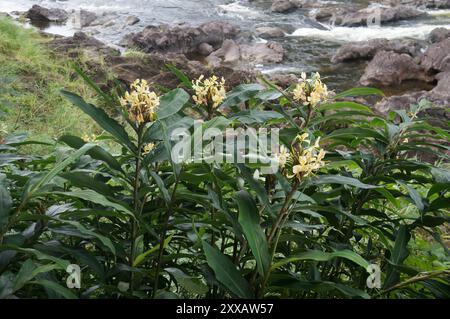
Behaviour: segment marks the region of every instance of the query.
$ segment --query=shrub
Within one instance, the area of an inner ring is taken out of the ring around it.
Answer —
[[[440,236],[442,227],[448,221],[450,174],[443,164],[447,159],[449,132],[432,126],[416,116],[428,104],[412,105],[410,112],[394,111],[386,118],[373,113],[370,108],[348,98],[383,93],[375,89],[357,88],[332,96],[317,74],[284,91],[267,81],[235,87],[224,96],[220,79],[201,79],[192,83],[177,71],[184,85],[161,96],[151,91],[146,82],[138,81],[123,98],[101,92],[105,103],[117,108],[122,119],[116,119],[72,92],[62,91],[63,96],[91,117],[107,133],[98,138],[67,135],[61,136],[54,152],[46,156],[21,155],[17,149],[28,142],[24,136],[6,136],[0,147],[0,297],[129,298],[232,298],[379,298],[450,297],[448,254],[437,266],[427,263],[420,268],[407,264],[415,237],[428,233],[447,251]],[[216,128],[223,132],[228,128],[280,128],[279,136],[283,145],[273,157],[281,168],[277,172],[265,173],[268,164],[261,160],[242,163],[218,163],[207,161],[176,161],[171,155],[176,144],[170,137],[180,126],[195,134],[193,110],[202,118],[201,129]],[[82,273],[80,289],[66,289],[67,268],[70,263],[79,265]],[[376,264],[381,270],[381,288],[367,288],[368,269]],[[423,153],[430,153],[436,161],[432,163],[420,160]],[[108,147],[112,142],[120,146],[111,151]]]

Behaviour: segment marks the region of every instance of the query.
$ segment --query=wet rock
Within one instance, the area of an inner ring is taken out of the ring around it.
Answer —
[[[33,21],[37,21],[60,22],[64,22],[68,19],[68,15],[66,11],[61,9],[54,8],[48,9],[50,8],[45,8],[38,5],[33,5],[31,9],[29,9],[26,15],[26,17]]]
[[[140,19],[138,17],[134,16],[128,16],[125,21],[126,25],[131,26],[132,26],[140,22]]]
[[[424,43],[416,40],[398,40],[376,39],[372,39],[372,40],[356,42],[352,42],[345,44],[338,49],[331,59],[331,63],[337,63],[354,60],[363,59],[370,59],[374,57],[377,52],[384,51],[391,51],[397,53],[405,53],[414,56],[418,55],[424,47]]]
[[[241,57],[241,53],[240,48],[233,40],[224,40],[222,47],[209,55],[206,59],[209,66],[216,67],[226,64],[235,64],[239,61]]]
[[[214,49],[210,44],[206,43],[201,43],[198,47],[198,53],[203,56],[207,56],[211,54],[214,50]],[[226,39],[225,41],[227,41]]]
[[[434,9],[445,9],[450,8],[450,0],[386,0],[382,1],[383,4],[396,5],[402,4],[405,5],[411,5],[411,6],[427,8]]]
[[[284,37],[286,35],[285,34],[284,30],[278,27],[260,27],[255,29],[255,32],[257,36],[267,39]]]
[[[198,27],[194,27],[186,25],[179,25],[174,27],[170,27],[166,25],[160,26],[148,26],[143,31],[133,35],[129,39],[132,45],[137,47],[146,52],[165,52],[182,53],[186,54],[191,53],[198,53],[198,48],[200,44],[207,43],[216,49],[220,47],[225,39],[233,39],[239,32],[238,28],[226,22],[217,21],[213,21],[202,24]]]
[[[450,37],[450,29],[446,29],[446,28],[441,27],[433,30],[431,32],[428,36],[427,39],[429,42],[434,43],[440,42]]]
[[[373,60],[368,64],[360,80],[360,84],[368,86],[371,85],[380,86],[397,85],[407,80],[431,81],[433,79],[426,75],[424,69],[418,64],[416,60],[409,55],[386,51],[380,51],[375,55]]]
[[[446,71],[450,71],[450,37],[440,42],[432,44],[426,51],[423,56],[421,64],[426,71],[430,73],[434,73]]]
[[[370,7],[355,11],[355,9],[350,8],[327,8],[318,10],[314,16],[320,21],[332,23],[336,25],[352,27],[387,23],[411,19],[427,15],[427,13],[411,6],[400,5],[393,7]]]
[[[301,7],[301,5],[300,1],[296,0],[274,0],[272,4],[271,9],[272,12],[283,13],[291,12]]]
[[[437,78],[438,82],[436,86],[433,90],[429,91],[436,96],[446,97],[448,101],[450,98],[450,72],[442,72],[436,75],[436,80]],[[447,107],[450,106],[450,102],[449,104],[448,102]]]
[[[298,83],[298,76],[294,74],[279,73],[276,73],[268,75],[269,80],[274,83],[275,83],[281,87],[281,88],[285,89],[289,87],[294,84]]]
[[[80,28],[88,27],[89,26],[97,19],[97,15],[93,12],[81,9],[81,10],[76,11],[73,15],[73,21],[74,25]]]
[[[284,50],[281,44],[277,42],[270,41],[266,43],[246,44],[240,45],[241,54],[241,58],[246,61],[252,62],[257,64],[272,63],[278,63],[282,62],[284,54]]]
[[[255,64],[275,63],[279,63],[283,60],[284,50],[280,43],[275,42],[244,44],[238,44],[232,40],[225,40],[221,48],[217,50],[205,59],[211,67],[217,67],[221,65],[238,66],[243,63],[248,64],[248,63]]]

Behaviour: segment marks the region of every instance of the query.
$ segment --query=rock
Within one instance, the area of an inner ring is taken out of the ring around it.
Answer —
[[[217,49],[221,46],[224,40],[234,38],[239,32],[238,28],[226,22],[217,21],[213,21],[202,24],[198,27],[193,27],[186,25],[179,25],[174,27],[170,27],[166,25],[158,26],[148,26],[143,31],[133,35],[129,39],[129,43],[148,53],[153,52],[168,52],[188,54],[189,53],[198,53],[199,44],[206,43]]]
[[[240,47],[232,40],[228,39],[223,42],[222,47],[209,55],[206,59],[208,65],[213,67],[217,67],[221,65],[230,64],[236,64],[240,60],[241,56]]]
[[[210,44],[206,43],[201,43],[198,47],[198,53],[203,56],[207,56],[211,54],[214,50],[214,49]],[[227,41],[226,39],[225,41]]]
[[[355,11],[355,9],[350,8],[327,8],[319,10],[315,13],[315,18],[319,21],[332,23],[335,25],[353,27],[387,23],[411,19],[427,15],[427,13],[411,6],[400,5],[393,7],[370,7]]]
[[[278,38],[286,36],[285,35],[285,31],[278,27],[259,27],[255,29],[255,31],[256,35],[262,38],[269,39],[274,38]]]
[[[266,43],[246,44],[240,45],[241,57],[244,61],[252,62],[257,64],[272,63],[278,63],[282,62],[284,55],[284,50],[281,44],[277,42],[270,41]]]
[[[450,72],[442,72],[436,75],[436,80],[437,78],[438,82],[435,88],[430,91],[432,95],[433,94],[437,96],[445,97],[450,100]],[[450,102],[447,106],[447,108],[450,104]]]
[[[283,13],[291,12],[298,8],[302,7],[301,6],[300,2],[296,0],[274,0],[272,4],[271,9],[272,12]]]
[[[421,65],[426,71],[430,73],[434,73],[446,71],[450,71],[450,37],[440,42],[432,44],[425,52],[422,59]]]
[[[398,40],[376,39],[372,39],[372,40],[356,42],[352,42],[345,44],[338,49],[331,59],[331,63],[338,63],[352,60],[363,59],[372,59],[378,51],[390,51],[398,53],[405,53],[414,56],[419,55],[424,46],[424,44],[419,41],[413,40]]]
[[[432,43],[435,43],[440,42],[450,37],[450,29],[446,29],[446,28],[441,27],[439,28],[433,29],[429,35],[428,34],[427,40]]]
[[[94,38],[89,36],[83,32],[77,32],[71,37],[67,37],[57,38],[52,41],[48,44],[51,48],[60,53],[68,54],[70,56],[75,56],[79,54],[78,51],[95,53],[93,54],[98,55],[118,55],[121,53],[119,51],[107,46],[102,42]]]
[[[211,67],[217,67],[221,65],[238,66],[242,63],[248,64],[249,63],[255,64],[274,63],[278,63],[283,60],[284,50],[280,43],[274,42],[247,44],[242,44],[238,45],[234,40],[225,40],[221,48],[217,50],[205,59]]]
[[[131,26],[132,26],[140,22],[140,19],[138,17],[134,16],[128,16],[125,21],[126,25]]]
[[[66,11],[61,9],[54,8],[50,9],[42,7],[38,5],[33,5],[31,9],[29,9],[26,15],[26,17],[33,21],[33,20],[37,21],[60,22],[64,22],[68,19],[68,15]]]
[[[450,8],[450,0],[385,0],[381,2],[384,4],[393,5],[397,5],[401,4],[404,5],[408,5],[417,7],[421,7],[433,9],[446,9]]]
[[[97,15],[93,12],[81,9],[82,10],[75,11],[74,16],[73,14],[74,25],[80,28],[88,27],[89,26],[97,19]]]
[[[424,69],[409,55],[386,51],[380,51],[375,55],[373,60],[368,64],[360,81],[361,84],[366,86],[373,85],[378,85],[385,86],[399,84],[406,80],[430,81],[433,79],[426,75]]]
[[[298,83],[299,76],[298,78],[298,76],[294,74],[279,73],[275,73],[273,74],[269,74],[268,77],[271,82],[275,83],[281,87],[281,88],[285,89],[289,87],[294,84]]]

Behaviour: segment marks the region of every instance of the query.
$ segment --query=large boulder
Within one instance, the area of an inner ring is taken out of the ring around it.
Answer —
[[[363,85],[378,85],[382,86],[397,85],[406,80],[411,80],[430,81],[433,79],[426,75],[424,70],[417,62],[414,58],[407,54],[401,54],[390,51],[380,51],[375,55],[373,60],[368,64],[359,82]]]
[[[421,65],[427,72],[431,73],[435,73],[447,71],[450,71],[450,37],[440,42],[432,44],[425,52],[422,59]]]
[[[127,42],[129,46],[135,46],[147,53],[154,52],[164,52],[189,54],[192,53],[198,53],[199,44],[206,43],[210,45],[216,49],[220,47],[225,39],[231,39],[237,36],[239,32],[238,28],[226,22],[212,21],[203,24],[197,27],[188,26],[184,24],[172,27],[166,25],[158,26],[148,26],[141,32],[130,36]]]
[[[282,29],[278,27],[269,27],[265,26],[267,27],[259,27],[255,29],[255,31],[256,35],[262,38],[267,39],[276,38],[280,38],[285,36],[285,31]]]
[[[450,0],[386,0],[382,1],[383,4],[394,5],[399,5],[399,4],[412,6],[419,7],[434,9],[445,9],[450,8]]]
[[[68,13],[64,10],[56,8],[45,8],[38,5],[33,5],[31,9],[30,8],[26,14],[26,17],[33,21],[59,22],[65,22],[68,18]]]
[[[428,34],[427,40],[432,43],[437,43],[442,41],[450,37],[450,29],[442,28],[444,27],[438,27],[440,28],[433,29],[429,35]]]
[[[271,10],[272,12],[283,13],[291,12],[301,7],[301,4],[299,0],[273,0],[272,7],[271,5]]]
[[[336,52],[331,59],[331,63],[338,63],[352,60],[365,59],[370,59],[374,57],[377,52],[384,51],[392,51],[398,53],[405,53],[414,56],[418,55],[425,45],[421,42],[416,40],[398,40],[376,39],[372,39],[372,40],[356,42],[352,42],[342,45]]]
[[[319,21],[332,23],[341,26],[354,27],[377,24],[378,23],[382,24],[411,19],[427,15],[427,13],[411,6],[400,5],[393,7],[369,7],[360,10],[356,10],[353,8],[329,8],[319,9],[315,14],[315,18]]]
[[[217,67],[221,65],[236,66],[246,65],[250,63],[253,64],[278,63],[282,62],[284,54],[284,50],[281,44],[272,41],[265,43],[238,44],[232,40],[225,40],[221,48],[215,51],[208,56],[206,60],[210,66]]]

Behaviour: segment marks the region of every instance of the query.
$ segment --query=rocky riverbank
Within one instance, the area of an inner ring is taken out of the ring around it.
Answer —
[[[112,14],[98,14],[87,10],[65,11],[59,8],[45,8],[35,4],[30,10],[14,15],[29,18],[31,22],[62,23],[76,20],[81,31],[70,37],[57,37],[48,44],[59,53],[73,56],[88,55],[92,66],[91,75],[104,85],[108,85],[105,75],[111,72],[121,81],[128,83],[138,77],[169,87],[177,84],[176,78],[166,70],[165,64],[172,64],[193,78],[203,74],[217,74],[225,77],[230,85],[255,80],[263,65],[281,65],[288,60],[293,64],[303,62],[287,57],[290,49],[285,47],[291,31],[287,26],[271,24],[257,27],[251,32],[225,20],[216,20],[198,24],[165,24],[149,25],[123,36],[116,47],[93,38],[92,27],[107,26],[112,23],[118,26],[138,25],[140,17],[129,15],[114,19]],[[377,38],[365,41],[348,42],[335,49],[330,50],[329,67],[334,73],[345,72],[350,65],[359,65],[359,85],[380,87],[390,92],[399,92],[378,103],[376,107],[381,113],[393,108],[403,108],[425,97],[437,106],[446,110],[438,116],[448,119],[450,64],[450,31],[445,28],[436,28],[424,39],[391,39]],[[428,14],[424,10],[428,8],[450,9],[450,1],[428,1],[422,0],[384,1],[382,5],[367,5],[359,3],[352,6],[346,6],[342,3],[302,0],[275,0],[270,4],[270,10],[282,16],[301,11],[326,30],[338,26],[359,29],[377,17],[382,27],[397,21],[425,18]],[[280,85],[286,86],[294,82],[297,76],[280,68],[281,72],[271,72],[270,77]],[[140,53],[136,54],[121,53],[138,49]],[[253,0],[252,4],[268,2]]]

